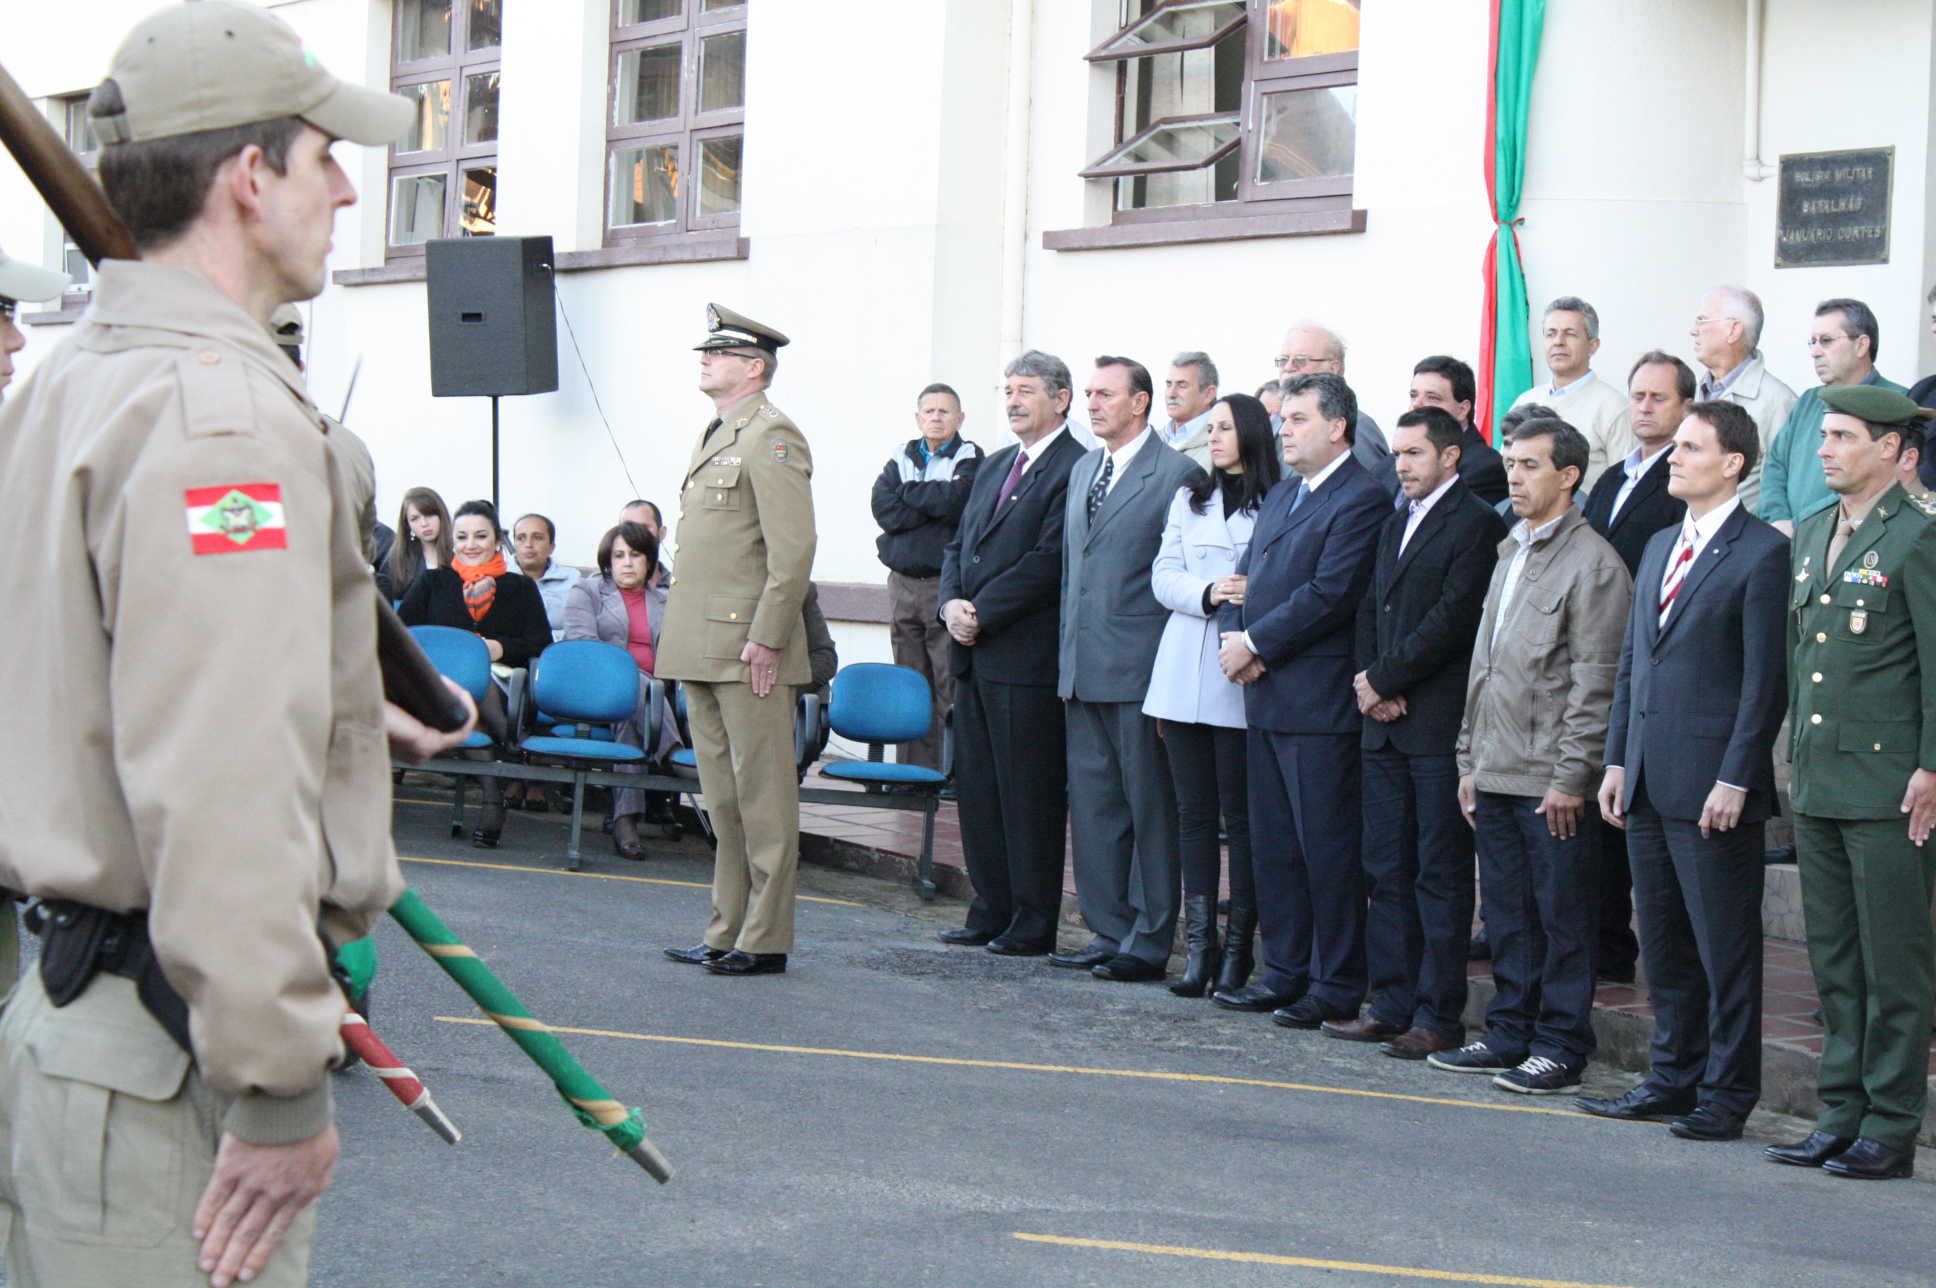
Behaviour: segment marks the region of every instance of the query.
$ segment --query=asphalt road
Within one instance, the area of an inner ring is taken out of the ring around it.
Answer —
[[[478,1012],[395,927],[385,923],[373,1021],[467,1134],[458,1147],[443,1145],[361,1069],[337,1078],[344,1161],[324,1205],[313,1279],[318,1285],[637,1285],[899,1288],[909,1285],[1391,1285],[1455,1282],[1667,1288],[1928,1285],[1936,1278],[1936,1189],[1925,1181],[1865,1184],[1764,1164],[1758,1141],[1695,1145],[1657,1128],[1604,1122],[1351,1045],[1174,997],[1159,985],[1121,985],[934,941],[959,908],[919,906],[895,884],[812,868],[803,873],[798,949],[787,976],[728,980],[663,960],[660,947],[695,943],[707,915],[709,855],[691,840],[631,865],[588,837],[588,875],[562,874],[563,830],[555,820],[516,817],[496,853],[448,840],[444,809],[401,803],[398,841],[413,885],[549,1024],[604,1033],[563,1039],[619,1100],[644,1106],[650,1134],[680,1169],[662,1188],[574,1121],[533,1066],[494,1028],[459,1021]]]

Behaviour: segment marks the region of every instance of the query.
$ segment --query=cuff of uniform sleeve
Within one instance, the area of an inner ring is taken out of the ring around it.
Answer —
[[[333,1098],[329,1082],[325,1079],[312,1089],[294,1096],[280,1097],[257,1093],[247,1094],[237,1098],[228,1111],[224,1121],[224,1130],[239,1139],[257,1145],[285,1145],[307,1140],[328,1128],[333,1123]]]

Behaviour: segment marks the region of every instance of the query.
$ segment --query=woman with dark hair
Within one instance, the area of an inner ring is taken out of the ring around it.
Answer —
[[[428,487],[416,487],[406,492],[401,505],[393,543],[390,550],[388,565],[393,594],[400,601],[418,576],[428,569],[449,567],[453,559],[452,520],[449,510],[438,493]]]
[[[425,569],[411,583],[397,610],[406,625],[437,625],[470,631],[483,639],[494,667],[494,681],[479,707],[480,723],[499,743],[507,736],[506,706],[497,669],[523,667],[551,643],[551,631],[540,592],[529,578],[509,570],[502,552],[503,536],[494,507],[488,501],[474,500],[460,505],[448,528],[453,554],[448,564]],[[480,780],[484,804],[479,826],[471,836],[479,848],[496,848],[505,816],[502,779],[487,777]],[[489,749],[477,749],[474,758],[489,759]]]
[[[630,651],[640,671],[639,700],[633,717],[617,728],[618,741],[647,750],[649,761],[678,743],[669,705],[649,745],[644,735],[649,680],[653,675],[667,597],[666,586],[652,584],[658,563],[658,543],[651,530],[639,522],[624,522],[605,533],[597,550],[598,577],[579,580],[568,592],[563,611],[563,640],[598,640]],[[637,861],[648,856],[638,840],[638,825],[645,809],[643,791],[623,787],[614,791],[613,832],[615,850],[621,857]]]
[[[1225,678],[1217,658],[1221,641],[1216,617],[1223,603],[1242,603],[1246,579],[1234,571],[1247,548],[1258,507],[1282,474],[1279,446],[1263,404],[1251,395],[1233,394],[1221,400],[1207,414],[1212,473],[1178,489],[1169,509],[1163,543],[1151,572],[1156,598],[1172,611],[1159,647],[1143,712],[1158,719],[1176,790],[1188,953],[1185,974],[1169,987],[1179,996],[1200,997],[1212,990],[1242,988],[1254,967],[1252,943],[1257,921],[1247,810],[1246,720],[1242,689]],[[1222,865],[1218,836],[1220,814],[1230,850],[1227,949],[1219,941],[1217,918]]]

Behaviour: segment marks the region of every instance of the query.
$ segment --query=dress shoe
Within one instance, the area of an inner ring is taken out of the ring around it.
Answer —
[[[1856,1144],[1856,1138],[1841,1137],[1822,1131],[1814,1131],[1810,1136],[1794,1145],[1770,1145],[1764,1151],[1764,1156],[1771,1162],[1800,1167],[1821,1167]]]
[[[1732,1112],[1712,1104],[1701,1104],[1692,1112],[1671,1122],[1669,1128],[1672,1134],[1682,1139],[1706,1141],[1730,1141],[1740,1139],[1743,1133],[1744,1119]]]
[[[669,948],[662,950],[668,959],[685,964],[702,965],[725,956],[730,950],[713,948],[702,943],[692,948]]]
[[[498,845],[505,821],[505,808],[501,801],[485,803],[480,812],[480,824],[472,833],[472,843],[476,848],[495,849]]]
[[[1422,1060],[1434,1054],[1451,1050],[1459,1045],[1459,1039],[1450,1038],[1425,1028],[1415,1027],[1396,1037],[1381,1044],[1379,1049],[1386,1055],[1401,1059]]]
[[[1856,1179],[1881,1180],[1914,1177],[1913,1146],[1910,1152],[1898,1151],[1868,1137],[1859,1137],[1849,1148],[1823,1164],[1823,1171],[1837,1176]]]
[[[1067,952],[1052,952],[1047,955],[1047,962],[1053,966],[1068,969],[1092,969],[1114,959],[1118,954],[1112,949],[1107,949],[1093,943],[1085,948]]]
[[[1355,1019],[1325,1021],[1319,1027],[1328,1036],[1343,1040],[1361,1042],[1375,1042],[1400,1035],[1405,1031],[1398,1027],[1384,1024],[1368,1013]]]
[[[739,950],[733,950],[716,959],[703,962],[702,967],[712,974],[738,976],[785,973],[787,968],[787,955],[747,953]]]
[[[1029,940],[1003,935],[990,940],[985,946],[987,952],[995,955],[1025,957],[1030,956],[1045,956],[1054,950],[1055,942],[1053,938],[1038,940]]]
[[[1349,1013],[1307,993],[1301,998],[1287,1006],[1274,1011],[1272,1015],[1273,1022],[1287,1028],[1315,1030],[1327,1021],[1341,1021],[1351,1018]]]
[[[1212,1002],[1221,1008],[1249,1012],[1272,1012],[1298,1001],[1303,995],[1303,990],[1292,992],[1281,992],[1259,981],[1234,990],[1217,990],[1212,995]]]
[[[979,947],[989,944],[996,936],[987,932],[964,926],[941,932],[937,937],[939,941],[949,945]]]
[[[1091,968],[1091,972],[1096,978],[1116,982],[1148,982],[1164,979],[1166,972],[1165,964],[1152,963],[1144,959],[1127,954],[1119,954],[1106,961]]]
[[[1445,1071],[1458,1073],[1495,1075],[1520,1064],[1524,1057],[1510,1058],[1496,1053],[1482,1040],[1457,1049],[1428,1055],[1427,1061],[1432,1067]]]
[[[1768,865],[1783,864],[1794,864],[1797,860],[1797,853],[1795,844],[1791,842],[1782,846],[1767,850],[1764,855],[1764,864]]]
[[[1624,1120],[1652,1120],[1664,1117],[1678,1118],[1695,1112],[1698,1102],[1693,1095],[1665,1095],[1643,1084],[1635,1087],[1616,1099],[1581,1097],[1576,1099],[1576,1105],[1589,1115]]]

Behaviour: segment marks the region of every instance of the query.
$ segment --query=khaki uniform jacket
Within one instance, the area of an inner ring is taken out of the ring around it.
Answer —
[[[1511,795],[1543,797],[1549,788],[1574,796],[1593,796],[1601,775],[1611,704],[1632,594],[1630,574],[1614,549],[1589,526],[1577,504],[1567,511],[1552,534],[1531,548],[1496,641],[1492,638],[1503,584],[1519,542],[1510,535],[1502,542],[1473,650],[1464,716],[1456,749],[1458,773],[1472,776],[1477,789]]]
[[[237,1099],[227,1129],[256,1142],[301,1139],[328,1125],[326,1065],[338,1052],[343,998],[329,976],[318,916],[338,942],[362,935],[404,889],[390,840],[389,766],[371,589],[347,477],[299,374],[255,321],[191,269],[115,260],[102,266],[90,312],[0,412],[0,527],[15,555],[0,573],[0,689],[10,696],[9,736],[0,742],[0,885],[122,911],[144,909],[164,973],[189,1004],[195,1057],[208,1086]]]
[[[666,621],[655,665],[661,678],[717,683],[750,681],[741,653],[748,640],[782,652],[778,683],[804,686],[811,680],[808,646],[801,620],[816,544],[809,450],[800,430],[759,392],[726,411],[703,435],[682,485],[675,574],[670,581]]]
[[[1798,813],[1838,819],[1903,820],[1899,805],[1917,768],[1936,769],[1936,520],[1936,504],[1909,497],[1897,484],[1882,495],[1848,541],[1836,566],[1826,567],[1828,547],[1841,510],[1839,502],[1801,521],[1791,546],[1790,616],[1791,803]]]

